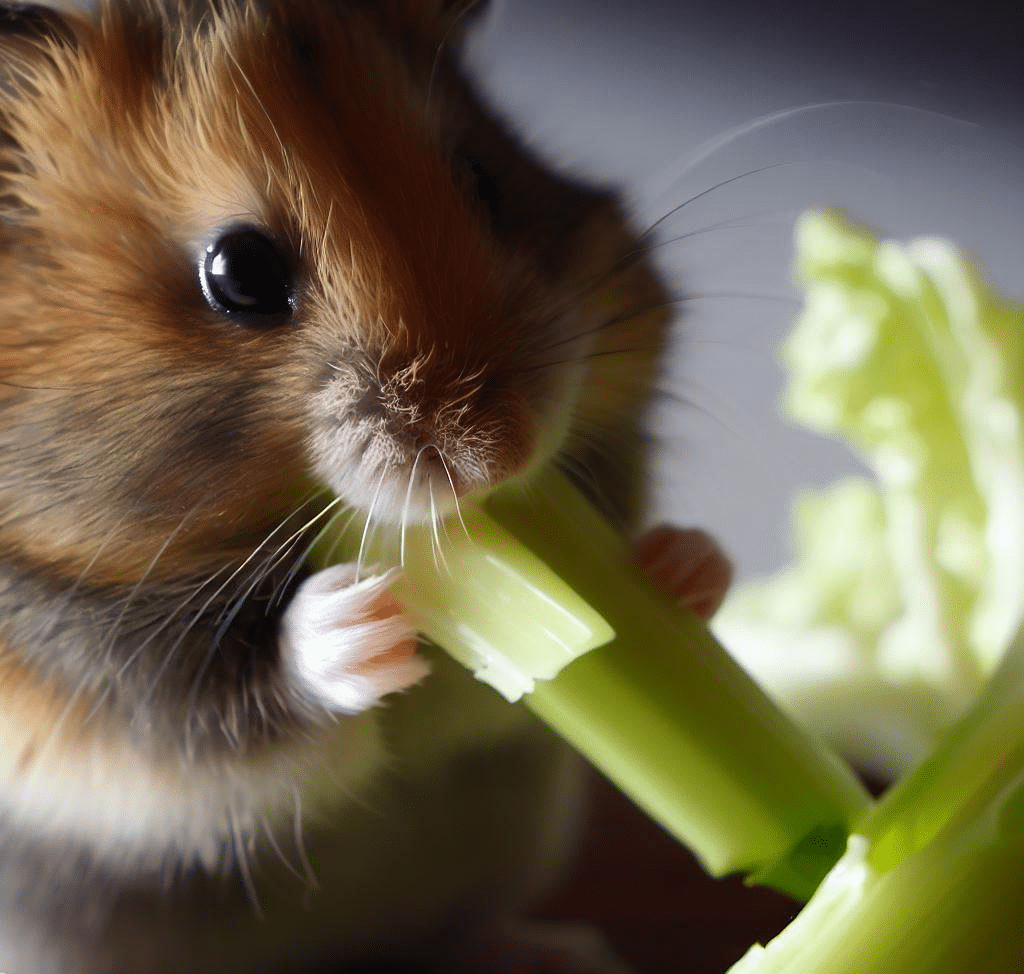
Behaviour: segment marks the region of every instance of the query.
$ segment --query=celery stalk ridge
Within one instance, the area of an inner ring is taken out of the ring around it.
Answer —
[[[465,525],[407,527],[405,533],[377,531],[366,543],[365,560],[386,566],[405,565],[391,589],[419,630],[511,700],[519,698],[695,854],[713,876],[737,871],[806,899],[842,853],[847,833],[869,806],[869,799],[850,769],[782,713],[732,659],[691,612],[678,609],[640,575],[625,542],[561,475],[549,469],[527,488],[497,491],[482,508],[465,510]],[[327,528],[313,556],[314,566],[351,558],[363,539]]]

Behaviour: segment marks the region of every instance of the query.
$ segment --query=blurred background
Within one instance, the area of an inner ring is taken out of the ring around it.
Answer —
[[[783,380],[775,353],[799,306],[789,272],[793,219],[810,206],[842,207],[857,220],[889,236],[946,235],[979,261],[989,279],[1008,295],[1024,300],[1024,4],[957,4],[919,0],[781,0],[499,0],[470,54],[473,68],[496,102],[546,155],[564,167],[622,187],[642,228],[664,217],[658,253],[672,286],[688,297],[667,388],[690,404],[667,403],[660,425],[664,451],[657,475],[657,502],[661,515],[710,527],[734,557],[742,580],[769,572],[788,558],[788,499],[799,484],[828,482],[857,466],[841,447],[787,427],[775,412]]]
[[[658,254],[672,287],[688,297],[666,386],[680,401],[667,402],[658,423],[663,448],[656,479],[659,516],[709,527],[733,555],[741,581],[769,573],[788,561],[790,497],[803,484],[825,484],[859,467],[844,448],[787,425],[776,411],[784,379],[775,354],[800,305],[790,279],[793,221],[812,206],[836,207],[891,238],[944,235],[975,257],[994,286],[1024,301],[1024,5],[896,0],[750,2],[746,0],[503,0],[471,49],[471,66],[494,100],[543,153],[569,170],[621,186],[641,228],[663,219]],[[732,881],[710,883],[685,853],[595,778],[595,810],[573,880],[544,910],[551,917],[597,922],[636,969],[647,974],[723,972],[752,941],[769,939],[796,913],[795,903]]]

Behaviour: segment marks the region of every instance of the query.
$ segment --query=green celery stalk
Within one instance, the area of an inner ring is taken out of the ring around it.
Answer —
[[[847,766],[787,718],[717,643],[704,623],[687,610],[677,608],[639,574],[627,545],[565,479],[550,469],[524,490],[505,489],[488,499],[487,510],[466,512],[466,532],[449,522],[445,538],[433,538],[425,527],[407,529],[404,547],[398,531],[366,539],[366,559],[384,565],[405,564],[391,589],[420,630],[512,700],[522,693],[524,703],[698,856],[712,876],[739,871],[800,898],[807,898],[841,854],[851,825],[862,818],[871,801]],[[356,539],[329,528],[313,561],[320,565],[339,555],[351,558]]]
[[[1024,685],[1024,633],[982,695],[940,748],[912,774],[890,791],[853,836],[846,856],[833,870],[795,921],[766,947],[753,947],[729,974],[963,974],[1016,974],[1024,969],[1024,938],[1020,909],[1024,898]]]
[[[869,859],[875,868],[886,870],[929,844],[957,817],[966,814],[966,810],[991,801],[1013,786],[1018,776],[1024,776],[1024,634],[1022,630],[1001,665],[967,713],[950,730],[941,744],[916,770],[890,789],[860,829],[870,841]]]

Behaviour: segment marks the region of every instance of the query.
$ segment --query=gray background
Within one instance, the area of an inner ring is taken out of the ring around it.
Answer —
[[[571,170],[622,185],[642,227],[718,182],[766,166],[775,167],[737,180],[687,205],[663,224],[663,239],[709,228],[658,250],[673,284],[696,296],[682,322],[668,387],[694,405],[667,405],[659,425],[664,454],[656,476],[660,515],[711,527],[733,554],[742,577],[768,572],[788,558],[788,501],[797,485],[826,482],[858,465],[841,447],[785,425],[774,412],[783,379],[774,351],[798,308],[788,275],[794,215],[813,205],[841,206],[866,224],[897,238],[926,234],[948,235],[980,261],[990,279],[1009,295],[1024,299],[1024,6],[895,2],[754,4],[734,1],[508,0],[497,6],[474,42],[470,62],[496,101],[546,154]]]

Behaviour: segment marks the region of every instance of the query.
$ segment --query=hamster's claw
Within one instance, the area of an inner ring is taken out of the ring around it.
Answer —
[[[664,525],[651,530],[641,537],[634,547],[634,553],[642,569],[678,602],[686,605],[704,619],[710,619],[723,602],[732,579],[732,565],[713,537],[700,529],[686,529]]]
[[[388,591],[393,572],[358,580],[355,564],[336,565],[312,575],[299,588],[282,617],[279,640],[282,661],[304,691],[335,712],[358,713],[376,704],[384,695],[409,688],[428,674],[429,666],[416,651],[416,633]]]

